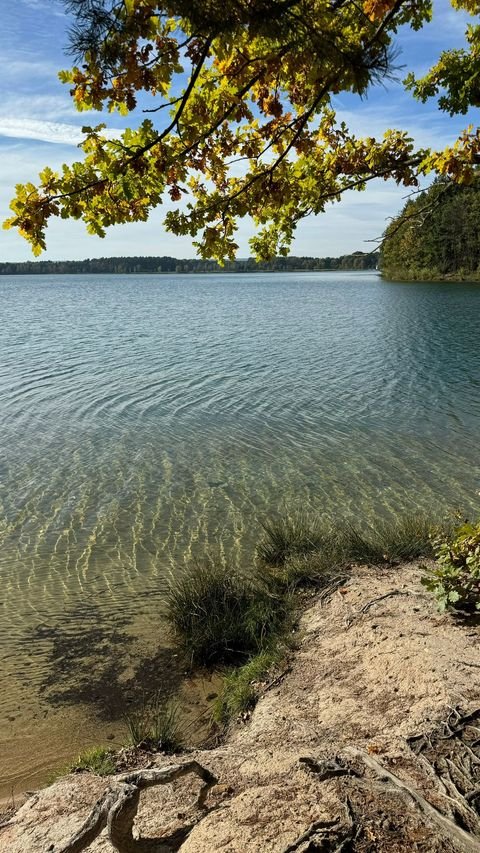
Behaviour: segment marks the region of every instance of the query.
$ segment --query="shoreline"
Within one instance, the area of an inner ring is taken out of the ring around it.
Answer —
[[[390,797],[381,800],[381,819],[371,802],[362,819],[359,806],[366,784],[374,789],[367,757],[410,785],[439,811],[448,813],[448,804],[423,769],[423,777],[408,738],[430,730],[461,700],[463,711],[475,711],[480,702],[480,687],[472,680],[472,667],[480,667],[479,626],[462,624],[458,617],[438,613],[433,599],[420,584],[418,561],[391,568],[360,566],[327,598],[321,594],[308,601],[300,621],[300,641],[287,668],[269,682],[257,686],[261,697],[252,713],[231,725],[225,742],[214,748],[171,757],[157,755],[150,759],[157,768],[195,758],[219,779],[208,795],[209,812],[198,810],[192,802],[199,786],[188,777],[174,786],[161,786],[142,796],[138,827],[142,835],[156,837],[191,821],[194,825],[180,849],[186,853],[211,853],[216,850],[232,853],[270,853],[302,847],[290,847],[318,821],[334,820],[345,814],[342,804],[348,794],[357,826],[377,834],[376,850],[409,849],[414,832],[429,840],[425,850],[458,849],[440,846],[444,835],[432,820],[410,806],[405,821]],[[0,849],[13,853],[43,853],[50,843],[63,844],[76,830],[99,795],[115,777],[104,778],[84,772],[62,778],[27,801],[0,831]],[[341,762],[353,769],[323,778],[307,761],[322,765],[325,760]],[[103,832],[92,849],[110,853],[112,849]],[[363,768],[360,776],[351,775],[360,762]]]

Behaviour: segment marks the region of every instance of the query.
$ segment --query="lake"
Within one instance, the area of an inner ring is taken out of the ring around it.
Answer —
[[[0,699],[0,795],[44,781],[47,773],[87,744],[124,738],[123,714],[141,690],[151,686],[166,693],[176,690],[184,679],[181,662],[174,655],[162,625],[162,605],[167,577],[185,562],[208,553],[237,565],[251,562],[262,519],[276,512],[302,508],[360,518],[393,515],[406,508],[478,510],[480,409],[480,289],[477,284],[386,283],[375,273],[329,273],[143,276],[24,276],[0,278],[0,537],[2,689]]]

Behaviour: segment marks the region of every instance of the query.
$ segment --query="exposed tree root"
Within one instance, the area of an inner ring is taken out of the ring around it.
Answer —
[[[480,710],[465,714],[459,709],[453,708],[446,719],[429,731],[409,738],[408,743],[414,753],[413,764],[407,757],[406,774],[401,778],[371,754],[356,747],[349,747],[340,755],[324,758],[302,757],[298,760],[320,783],[335,780],[337,797],[345,804],[345,816],[328,820],[329,814],[311,824],[283,853],[341,853],[358,853],[382,851],[461,851],[465,853],[480,853]]]
[[[309,828],[283,850],[282,853],[312,853],[316,851],[329,851],[329,853],[340,853],[349,850],[358,832],[358,827],[355,821],[348,797],[345,806],[345,815],[343,820],[339,817],[332,820],[319,820],[312,823]]]
[[[187,774],[192,773],[200,777],[204,783],[200,792],[197,804],[199,808],[203,808],[207,792],[218,780],[207,770],[194,760],[180,765],[171,765],[162,769],[147,769],[126,774],[118,778],[113,785],[109,787],[95,805],[92,811],[78,832],[55,853],[81,853],[107,826],[110,842],[118,853],[171,853],[178,850],[194,825],[183,827],[168,837],[157,839],[135,839],[132,833],[133,823],[137,813],[141,791],[150,787],[169,783]]]
[[[412,736],[408,739],[408,743],[413,752],[427,765],[452,804],[452,812],[459,823],[480,838],[480,708],[466,715],[460,708],[452,708],[447,718],[436,726],[432,731]]]
[[[299,762],[307,767],[308,770],[316,775],[319,781],[324,781],[328,779],[347,775],[352,776],[358,776],[358,774],[353,768],[349,767],[341,757],[337,756],[333,759],[317,759],[307,756],[305,757],[300,757]]]
[[[386,768],[372,756],[358,749],[350,748],[349,753],[353,756],[361,759],[365,765],[377,775],[381,783],[391,791],[393,789],[414,802],[416,806],[429,821],[433,823],[446,838],[457,843],[461,849],[473,853],[480,853],[480,838],[476,838],[452,820],[444,815],[432,805],[415,789]]]

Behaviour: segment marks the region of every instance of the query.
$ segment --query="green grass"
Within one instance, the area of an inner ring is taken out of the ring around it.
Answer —
[[[192,662],[198,664],[232,663],[238,665],[225,676],[223,689],[215,704],[214,719],[223,724],[252,707],[258,694],[256,683],[264,678],[283,654],[293,622],[294,592],[298,587],[313,585],[324,589],[340,578],[355,564],[363,563],[388,566],[396,563],[433,555],[432,540],[449,527],[450,521],[439,523],[434,516],[417,511],[372,524],[359,523],[302,512],[289,514],[263,523],[263,536],[257,548],[255,572],[242,574],[220,562],[209,560],[201,564],[194,564],[170,578],[167,596],[168,616],[182,647]]]
[[[332,537],[332,526],[329,521],[310,513],[297,512],[262,522],[263,536],[257,547],[257,555],[260,561],[266,564],[274,566],[284,565],[289,559],[322,551],[325,547],[329,547]]]
[[[255,684],[265,679],[271,670],[278,665],[284,656],[284,651],[279,645],[262,651],[242,666],[234,669],[225,676],[222,690],[214,705],[213,714],[214,720],[218,723],[225,725],[231,720],[254,707],[258,696],[258,689]]]
[[[428,514],[419,512],[402,515],[398,519],[388,522],[379,522],[376,527],[375,534],[384,558],[388,561],[410,560],[422,557],[433,557],[434,551],[431,538],[437,535],[441,527],[446,528],[449,524],[448,520],[441,526]]]
[[[294,592],[299,587],[308,587],[325,588],[336,579],[345,572],[343,564],[338,558],[338,554],[332,554],[330,550],[325,549],[320,552],[290,557],[284,565],[279,567],[265,566],[259,569],[263,572],[268,572],[276,583]]]
[[[125,717],[131,745],[137,748],[143,748],[152,751],[159,751],[169,754],[182,750],[181,730],[178,705],[170,700],[165,701],[156,695],[149,700],[143,702],[141,708],[129,714]]]
[[[171,577],[167,594],[167,613],[176,635],[183,649],[193,663],[209,664],[229,661],[254,655],[263,648],[272,636],[283,631],[288,623],[291,607],[289,597],[284,592],[280,593],[259,574],[255,577],[241,574],[222,563],[209,560],[202,564],[192,564],[183,571]]]
[[[263,523],[263,537],[258,546],[255,573],[242,574],[221,562],[210,560],[191,565],[171,577],[167,593],[167,613],[179,643],[192,663],[208,665],[247,659],[264,650],[275,636],[282,636],[291,623],[292,593],[297,586],[313,585],[324,587],[355,563],[388,564],[432,555],[431,532],[438,533],[439,525],[427,514],[418,512],[405,514],[393,520],[379,522],[374,525],[359,524],[301,512],[289,514]]]
[[[271,576],[286,584],[327,583],[330,575],[352,563],[380,564],[433,556],[432,536],[437,536],[439,531],[452,525],[448,520],[440,524],[433,516],[419,512],[406,513],[392,520],[380,521],[372,525],[357,525],[347,520],[329,519],[304,513],[291,514],[263,524],[263,537],[257,548],[257,556],[260,567],[270,567]]]
[[[93,747],[81,753],[71,767],[70,771],[89,771],[98,775],[103,776],[109,775],[115,773],[116,769],[115,760],[115,754],[113,751],[103,747]]]

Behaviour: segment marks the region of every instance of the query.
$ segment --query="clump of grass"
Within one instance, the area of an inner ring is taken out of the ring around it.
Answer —
[[[214,705],[213,714],[214,720],[218,723],[225,725],[231,720],[254,707],[258,696],[258,691],[256,684],[261,681],[277,666],[284,656],[284,650],[279,646],[273,646],[259,653],[242,666],[234,669],[225,676],[222,690]]]
[[[433,556],[432,540],[438,536],[439,530],[451,529],[451,523],[447,520],[440,525],[431,515],[419,512],[403,513],[397,519],[381,521],[373,525],[357,525],[348,520],[331,520],[310,514],[300,513],[278,518],[263,524],[263,538],[256,550],[260,569],[268,567],[272,577],[281,583],[294,585],[313,583],[326,583],[335,572],[351,563],[379,564]]]
[[[262,521],[263,537],[257,547],[257,556],[263,563],[274,566],[283,565],[291,558],[321,551],[329,542],[331,538],[331,524],[325,523],[324,519],[310,513],[302,512],[296,512],[267,521]]]
[[[89,771],[100,776],[104,776],[114,774],[116,769],[115,760],[115,753],[110,749],[102,747],[93,747],[81,753],[69,770],[76,772],[85,771]]]
[[[433,521],[432,517],[425,513],[409,513],[387,522],[379,522],[376,527],[375,534],[384,560],[391,561],[415,559],[419,557],[431,557],[434,553],[432,540],[439,530],[439,525]]]
[[[338,523],[338,535],[341,551],[345,563],[356,563],[377,564],[385,561],[381,543],[379,540],[375,530],[367,526],[361,528],[348,521]]]
[[[324,548],[320,551],[299,555],[295,555],[287,559],[285,563],[279,566],[273,566],[259,562],[257,571],[280,591],[287,590],[293,593],[297,588],[308,587],[325,588],[336,578],[345,571],[343,553],[336,548]]]
[[[164,701],[157,693],[153,698],[143,702],[142,706],[137,710],[129,714],[125,718],[131,744],[135,747],[155,752],[159,751],[169,754],[180,751],[182,747],[181,738],[181,730],[178,705],[170,700]]]
[[[167,611],[169,619],[184,650],[193,662],[204,664],[227,661],[249,656],[261,650],[272,636],[285,630],[291,608],[288,596],[280,593],[263,578],[243,575],[222,563],[209,560],[202,564],[193,564],[170,579],[167,595]]]
[[[302,587],[314,587],[318,589],[324,589],[341,576],[345,575],[346,571],[345,562],[337,551],[324,550],[324,551],[300,557],[293,557],[284,567],[286,579],[291,588]]]

